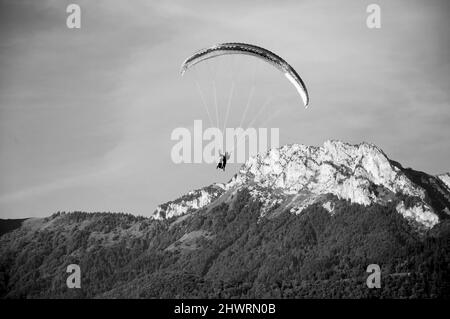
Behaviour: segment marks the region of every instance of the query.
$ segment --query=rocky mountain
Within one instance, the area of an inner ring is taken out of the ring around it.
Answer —
[[[434,176],[402,166],[389,158],[375,145],[364,143],[353,145],[337,141],[327,141],[320,147],[293,144],[274,149],[249,159],[228,183],[211,185],[188,193],[173,201],[160,205],[149,218],[117,213],[58,212],[49,217],[27,219],[0,237],[0,297],[5,298],[242,298],[298,298],[309,297],[344,298],[450,298],[450,244],[450,191],[447,174]],[[366,267],[377,263],[382,269],[382,285],[380,289],[369,289],[366,285]],[[78,264],[81,270],[81,289],[69,289],[66,284],[68,264]]]
[[[449,189],[450,187],[450,173],[446,173],[438,175],[438,177]]]
[[[208,186],[201,189],[191,191],[184,195],[173,201],[170,201],[158,206],[151,216],[152,218],[157,219],[171,218],[191,213],[212,203],[212,202],[223,194],[225,190],[223,184],[215,184]]]
[[[334,206],[333,198],[349,200],[350,202],[367,206],[398,201],[396,208],[398,212],[421,227],[429,229],[438,223],[440,218],[450,215],[450,200],[449,187],[450,175],[444,174],[436,177],[404,168],[399,164],[389,159],[383,151],[373,144],[365,143],[353,145],[337,141],[326,141],[322,147],[308,146],[296,144],[284,146],[250,158],[241,168],[231,181],[226,184],[215,184],[189,193],[174,201],[159,206],[152,216],[156,218],[179,216],[207,206],[220,197],[220,201],[225,201],[242,188],[249,189],[252,197],[263,203],[261,217],[269,213],[276,214],[286,210],[298,215],[307,207],[318,202],[331,211]],[[439,198],[439,203],[432,202],[435,197]],[[421,175],[418,182],[415,178],[417,174]]]

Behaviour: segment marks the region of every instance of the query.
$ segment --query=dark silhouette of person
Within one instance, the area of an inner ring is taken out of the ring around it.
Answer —
[[[228,154],[226,151],[225,154],[221,154],[220,152],[220,159],[216,167],[216,169],[223,169],[221,170],[225,171],[225,169],[227,162]]]

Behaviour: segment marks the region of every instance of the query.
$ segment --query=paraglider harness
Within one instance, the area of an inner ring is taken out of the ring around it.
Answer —
[[[225,154],[220,153],[220,159],[216,167],[216,169],[222,169],[224,172],[227,162],[228,158],[229,160],[230,154],[227,152],[225,152]]]

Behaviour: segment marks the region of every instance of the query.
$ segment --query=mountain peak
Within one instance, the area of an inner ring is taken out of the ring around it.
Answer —
[[[372,184],[381,186],[394,193],[398,192],[411,196],[424,197],[424,192],[413,184],[400,169],[392,163],[382,150],[373,144],[365,143],[354,145],[334,140],[329,140],[321,147],[292,144],[272,149],[266,153],[251,158],[242,166],[237,179],[256,182],[263,186],[274,186],[290,193],[295,193],[302,190],[307,190],[314,193],[331,192],[338,196],[360,204],[370,204],[375,197],[373,193],[367,188]]]
[[[197,200],[194,205],[178,201],[183,208],[177,207],[177,212],[173,211],[161,213],[165,208],[158,207],[159,215],[181,215],[189,207],[198,209],[208,205],[226,193],[232,193],[242,188],[247,188],[254,199],[263,203],[261,214],[263,216],[274,211],[287,211],[298,214],[311,204],[320,203],[330,211],[332,206],[330,198],[342,199],[365,206],[376,204],[385,205],[390,202],[398,203],[395,209],[405,217],[426,228],[430,228],[439,222],[440,209],[445,215],[450,213],[450,196],[448,188],[443,191],[436,177],[424,173],[434,186],[425,188],[419,183],[412,180],[410,171],[392,160],[376,145],[364,142],[355,145],[336,140],[328,140],[321,146],[308,146],[301,144],[288,144],[251,157],[240,169],[238,173],[225,185],[216,184],[203,189],[207,190],[207,200],[203,200],[204,205],[200,205]],[[435,192],[435,187],[444,199],[439,201],[439,208],[433,208],[428,192]],[[439,178],[444,180],[448,177],[443,176]],[[406,198],[412,199],[405,203]],[[206,199],[204,194],[200,198]],[[173,208],[173,201],[169,206]]]

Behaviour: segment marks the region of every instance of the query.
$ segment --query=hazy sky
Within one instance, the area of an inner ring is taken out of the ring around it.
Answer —
[[[225,174],[217,172],[212,164],[173,164],[169,155],[174,142],[169,139],[175,127],[191,127],[195,118],[208,122],[194,81],[197,77],[207,99],[214,97],[209,76],[223,76],[217,83],[217,98],[220,111],[224,110],[231,83],[225,79],[230,74],[242,77],[235,93],[230,125],[239,121],[251,87],[255,83],[252,115],[268,97],[272,97],[267,115],[275,115],[265,126],[280,127],[280,144],[296,142],[311,145],[320,145],[329,138],[355,143],[367,141],[379,146],[393,159],[408,167],[434,174],[450,171],[450,1],[445,1],[204,1],[106,1],[0,0],[0,219],[50,215],[56,211],[121,211],[148,216],[159,203],[173,199],[193,188],[226,181],[238,170],[238,165],[231,165]],[[299,107],[299,98],[287,80],[277,72],[249,58],[226,58],[216,62],[209,62],[184,78],[179,77],[179,65],[193,51],[219,42],[247,42],[265,47],[284,57],[301,74],[310,91],[311,106],[307,111]],[[66,6],[71,3],[79,4],[82,11],[81,30],[66,28]],[[381,7],[381,29],[366,28],[366,6],[377,2]]]

